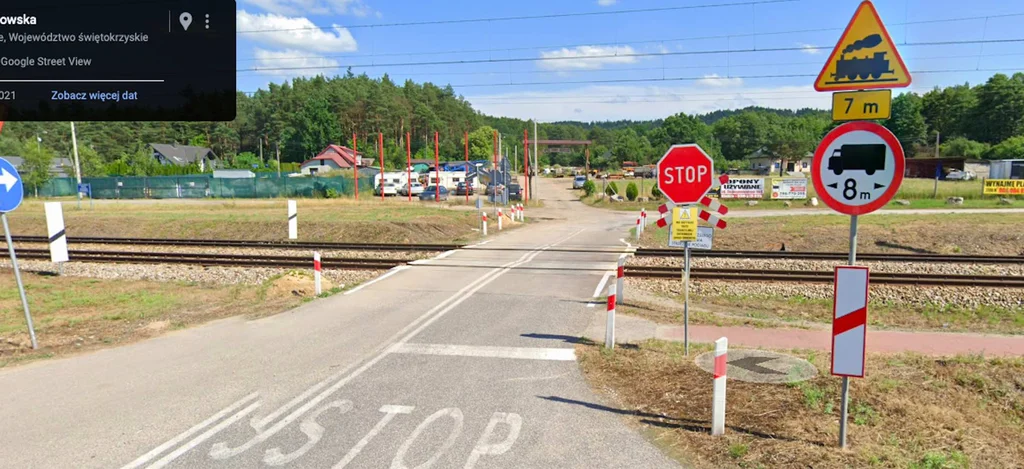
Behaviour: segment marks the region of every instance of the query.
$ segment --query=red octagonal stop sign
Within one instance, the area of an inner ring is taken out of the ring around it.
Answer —
[[[678,205],[697,204],[713,186],[713,160],[697,144],[673,145],[660,160],[657,165],[657,173],[658,187],[665,196],[674,203]]]

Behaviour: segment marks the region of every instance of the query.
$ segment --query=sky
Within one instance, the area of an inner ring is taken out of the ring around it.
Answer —
[[[830,94],[814,92],[813,82],[860,2],[856,0],[521,0],[516,2],[389,0],[237,0],[237,84],[240,91],[249,92],[299,76],[344,74],[347,68],[376,78],[386,74],[399,85],[406,80],[450,85],[482,113],[550,122],[564,120],[591,121],[662,118],[681,112],[691,114],[756,105],[779,108],[830,107]],[[937,86],[984,82],[991,74],[1024,71],[1024,2],[1000,0],[878,0],[873,2],[914,79],[912,86],[903,90],[923,93]]]

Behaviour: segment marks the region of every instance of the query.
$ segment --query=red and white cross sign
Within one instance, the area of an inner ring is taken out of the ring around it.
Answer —
[[[869,277],[868,267],[848,266],[836,266],[834,281],[835,288],[834,307],[834,316],[832,334],[832,361],[831,374],[838,376],[863,377],[865,365],[867,312]]]

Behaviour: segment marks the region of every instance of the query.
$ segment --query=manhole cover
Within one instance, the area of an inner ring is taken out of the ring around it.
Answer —
[[[728,379],[734,379],[750,382],[777,384],[804,381],[817,376],[817,370],[811,363],[806,360],[788,355],[769,351],[749,349],[729,349],[728,354],[728,366],[727,373]],[[696,357],[695,364],[709,373],[713,373],[714,352],[707,352]]]

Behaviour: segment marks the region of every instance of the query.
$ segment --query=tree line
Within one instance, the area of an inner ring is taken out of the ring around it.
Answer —
[[[147,143],[175,143],[210,147],[218,156],[222,166],[276,170],[277,152],[290,169],[320,152],[328,144],[352,145],[353,134],[365,156],[377,159],[376,136],[383,133],[385,165],[390,168],[404,167],[407,144],[415,158],[432,159],[434,131],[439,134],[441,160],[463,159],[465,134],[469,134],[471,159],[491,159],[495,129],[509,150],[516,146],[521,160],[523,129],[534,130],[530,120],[482,115],[450,87],[407,81],[399,85],[386,76],[374,78],[349,72],[342,76],[300,78],[281,84],[273,84],[250,95],[238,93],[236,119],[228,122],[86,122],[76,123],[80,157],[84,175],[155,175],[182,170],[159,167],[151,156]],[[653,164],[671,144],[698,143],[724,167],[745,168],[747,157],[756,152],[785,159],[799,158],[813,150],[823,135],[835,126],[827,111],[811,109],[787,110],[754,107],[737,110],[721,110],[702,115],[679,113],[656,121],[562,122],[539,124],[539,139],[591,140],[591,165],[597,168],[617,168],[625,161]],[[893,99],[891,118],[881,122],[901,140],[910,155],[934,155],[937,135],[940,155],[996,159],[1024,157],[1024,72],[1012,75],[996,74],[982,84],[937,88],[921,95],[906,92]],[[69,122],[9,122],[0,135],[0,156],[24,156],[34,178],[41,178],[53,156],[68,157],[72,152]],[[584,155],[582,149],[571,153],[541,154],[540,160],[543,165],[582,166]]]

